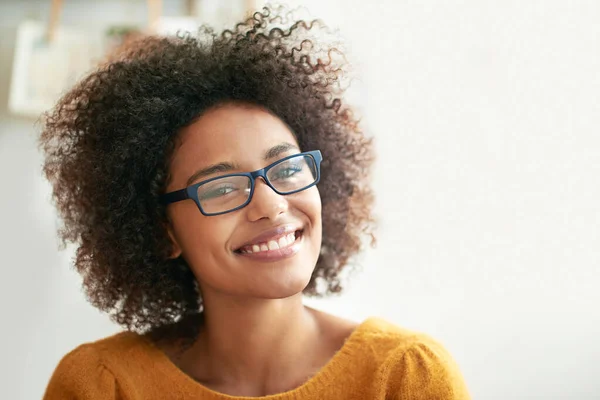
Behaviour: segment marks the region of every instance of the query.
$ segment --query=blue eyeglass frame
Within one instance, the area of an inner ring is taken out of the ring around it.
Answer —
[[[264,182],[274,191],[280,195],[287,195],[299,192],[307,189],[317,184],[320,180],[320,167],[322,159],[322,153],[318,150],[311,151],[294,154],[283,158],[261,169],[251,172],[223,175],[196,183],[183,189],[163,194],[159,198],[164,205],[184,200],[193,199],[201,213],[206,216],[212,216],[224,214],[238,210],[246,206],[251,202],[255,188],[255,181],[258,177],[262,177]],[[250,193],[246,202],[236,208],[222,212],[216,213],[208,213],[203,210],[198,197],[198,188],[202,185],[209,182],[231,176],[242,176],[249,177],[250,181]],[[280,192],[271,184],[266,174],[270,169],[287,160],[299,156],[310,156],[315,163],[316,171],[316,180],[311,184],[303,188],[289,192]]]

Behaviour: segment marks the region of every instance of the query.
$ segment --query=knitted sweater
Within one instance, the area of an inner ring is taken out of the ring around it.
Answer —
[[[71,399],[97,400],[102,399],[137,400],[156,399],[202,399],[219,400],[252,399],[285,400],[302,399],[387,400],[427,400],[466,399],[470,398],[458,368],[449,353],[438,343],[426,335],[400,328],[381,319],[372,317],[361,323],[348,338],[342,347],[324,367],[301,386],[283,393],[261,397],[247,397],[231,396],[216,392],[200,384],[177,368],[164,353],[142,336],[131,332],[123,332],[95,342],[81,345],[63,357],[54,372],[46,389],[44,400]]]

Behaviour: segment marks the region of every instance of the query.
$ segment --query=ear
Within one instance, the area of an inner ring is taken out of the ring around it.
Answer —
[[[173,259],[177,258],[182,254],[182,250],[176,239],[172,228],[170,224],[170,222],[166,227],[171,243],[172,247],[172,251],[169,258]]]

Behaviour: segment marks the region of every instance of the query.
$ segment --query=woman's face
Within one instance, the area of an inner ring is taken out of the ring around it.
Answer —
[[[284,298],[301,292],[308,284],[319,254],[321,243],[321,200],[316,186],[285,196],[277,194],[258,177],[251,202],[239,210],[215,216],[203,216],[192,199],[169,204],[167,211],[171,225],[170,234],[174,244],[174,256],[181,255],[189,264],[199,283],[205,299],[213,293],[235,296],[261,298]],[[171,179],[166,192],[174,191],[210,178],[237,172],[248,172],[260,169],[286,156],[301,152],[294,137],[285,123],[265,110],[254,106],[227,104],[207,111],[195,122],[180,132],[179,141],[170,166]],[[217,164],[231,164],[233,168],[224,172],[215,172],[187,182],[197,172]],[[265,247],[275,248],[274,241],[280,249],[264,251]],[[245,251],[255,249],[251,255]]]

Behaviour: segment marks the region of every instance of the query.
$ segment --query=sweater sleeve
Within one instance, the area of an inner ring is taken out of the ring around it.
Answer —
[[[455,361],[443,346],[430,338],[425,338],[417,342],[397,355],[396,362],[390,380],[393,400],[470,400],[470,396],[461,373]]]
[[[96,351],[83,345],[68,353],[59,363],[52,375],[46,389],[43,400],[56,400],[60,399],[69,400],[109,400],[118,399],[117,392],[117,384],[114,376],[102,363],[99,356]]]

